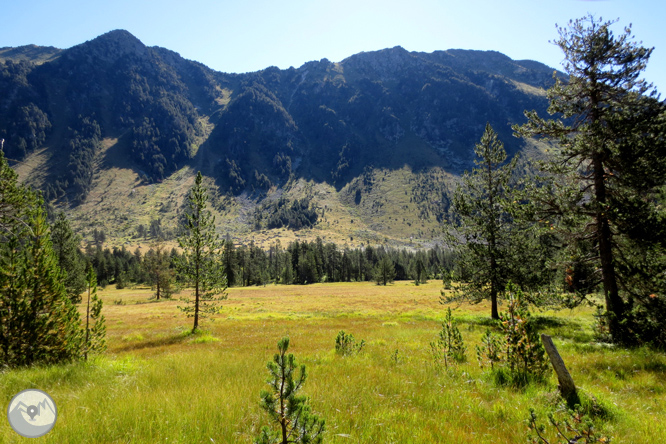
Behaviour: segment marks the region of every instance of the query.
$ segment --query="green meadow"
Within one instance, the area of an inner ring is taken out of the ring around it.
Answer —
[[[273,286],[230,289],[221,314],[204,321],[201,333],[190,335],[191,322],[178,310],[179,300],[152,301],[150,288],[101,290],[107,327],[108,352],[83,363],[0,371],[0,393],[5,411],[14,393],[34,387],[50,393],[58,407],[58,420],[50,434],[32,441],[38,443],[250,443],[269,419],[259,406],[259,391],[266,388],[266,364],[277,351],[276,342],[287,334],[292,342],[289,350],[310,373],[303,389],[315,413],[326,420],[325,443],[526,443],[528,410],[533,407],[543,422],[558,402],[556,377],[552,373],[545,384],[531,385],[521,389],[498,385],[477,363],[474,347],[489,327],[489,305],[451,305],[467,347],[467,362],[445,369],[434,366],[429,345],[436,338],[447,308],[439,304],[440,280],[419,286],[406,281],[383,287],[368,283],[317,284],[306,286]],[[579,389],[604,412],[593,417],[596,427],[618,443],[654,443],[666,435],[666,355],[645,348],[628,350],[594,342],[592,308],[534,312],[541,332],[551,335]],[[343,357],[335,353],[335,337],[341,329],[367,342],[360,354]],[[0,421],[0,443],[26,442],[4,420]]]

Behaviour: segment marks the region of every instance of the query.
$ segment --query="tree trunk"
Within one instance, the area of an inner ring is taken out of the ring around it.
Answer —
[[[496,243],[496,233],[499,222],[495,217],[494,213],[493,174],[492,163],[490,157],[488,157],[487,162],[488,185],[487,183],[489,198],[489,207],[493,213],[489,222],[490,226],[489,235],[489,239],[490,271],[491,318],[495,320],[499,320],[498,303],[497,299],[498,295],[497,269],[496,252],[497,248]]]
[[[604,179],[604,169],[601,154],[597,153],[593,157],[594,181],[595,196],[598,206],[596,210],[596,231],[601,265],[602,281],[604,292],[607,312],[610,314],[609,325],[610,332],[614,341],[622,340],[620,332],[619,323],[624,317],[624,303],[619,294],[613,256],[612,245],[612,233],[610,227],[606,207],[606,185]]]
[[[195,304],[194,319],[194,323],[192,333],[195,333],[198,328],[199,314],[199,287],[200,283],[199,268],[199,264],[197,261],[196,268],[195,293]]]
[[[497,265],[495,257],[495,240],[494,235],[491,238],[491,246],[490,271],[491,280],[490,285],[491,309],[491,318],[495,320],[499,320],[498,305],[498,286],[496,276],[497,278]]]
[[[84,360],[87,361],[89,345],[89,333],[90,329],[89,328],[90,308],[91,286],[89,282],[88,287],[87,309],[86,314],[86,330],[85,337]]]
[[[499,320],[498,305],[497,295],[497,291],[494,287],[494,285],[491,285],[491,318],[495,320]]]

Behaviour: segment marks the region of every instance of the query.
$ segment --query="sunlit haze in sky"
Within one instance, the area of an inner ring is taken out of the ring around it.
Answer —
[[[183,57],[200,62],[216,70],[233,73],[256,71],[271,66],[282,68],[298,67],[307,62],[326,58],[336,63],[356,53],[400,46],[410,51],[429,52],[454,48],[499,51],[514,59],[530,59],[542,62],[553,68],[561,68],[562,53],[551,41],[557,38],[556,24],[561,25],[590,13],[607,20],[620,18],[616,32],[631,23],[636,40],[655,49],[644,77],[662,91],[666,91],[666,34],[664,27],[666,4],[663,0],[565,0],[553,1],[531,0],[502,1],[494,0],[402,0],[342,0],[332,1],[304,0],[259,0],[237,1],[213,0],[114,0],[5,0],[1,14],[0,47],[34,44],[65,49],[92,39],[110,30],[126,29],[148,46],[161,46],[177,52]]]

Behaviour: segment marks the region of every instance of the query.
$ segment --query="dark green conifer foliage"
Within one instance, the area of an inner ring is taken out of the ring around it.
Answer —
[[[81,303],[81,295],[87,288],[85,268],[85,261],[79,249],[80,237],[74,233],[64,213],[62,211],[57,214],[54,222],[51,228],[51,238],[54,252],[59,266],[65,275],[64,279],[64,283],[68,293],[73,303]]]
[[[384,255],[374,268],[373,271],[374,279],[377,284],[386,286],[389,283],[393,282],[396,274],[395,270],[395,266],[392,260],[388,255]]]
[[[178,238],[179,244],[184,252],[177,263],[181,275],[194,286],[194,300],[187,298],[182,299],[187,305],[178,307],[190,317],[194,318],[192,333],[196,332],[199,327],[199,318],[208,315],[219,313],[219,302],[227,298],[225,291],[227,287],[221,250],[222,244],[215,230],[215,219],[207,207],[208,194],[203,182],[203,178],[200,172],[196,175],[195,184],[189,193],[188,200],[187,222],[184,235]]]
[[[666,265],[666,218],[657,205],[657,193],[666,183],[666,107],[651,86],[638,77],[646,66],[652,50],[635,43],[629,26],[616,36],[611,29],[614,23],[588,16],[569,23],[568,27],[558,29],[560,38],[555,42],[564,52],[564,67],[569,76],[567,83],[560,80],[547,92],[550,102],[549,113],[558,115],[557,119],[540,118],[535,111],[527,112],[528,124],[513,128],[523,137],[539,137],[557,141],[560,147],[553,159],[540,165],[546,182],[532,194],[540,204],[539,216],[557,224],[570,247],[589,246],[590,253],[582,258],[597,270],[595,284],[601,284],[611,338],[616,342],[630,344],[651,341],[666,345],[665,323],[666,315],[666,281],[659,275]]]
[[[236,259],[234,243],[229,234],[228,233],[224,241],[224,269],[227,280],[228,285],[232,286],[236,285],[236,278],[235,263]]]
[[[174,277],[173,271],[170,267],[171,259],[169,254],[164,250],[162,245],[158,244],[155,248],[151,248],[146,254],[143,260],[143,267],[147,274],[149,281],[155,290],[155,299],[159,300],[162,298],[170,298],[173,292],[172,286]]]
[[[516,162],[516,158],[504,165],[507,156],[503,146],[491,126],[487,124],[480,143],[475,146],[476,167],[463,175],[461,184],[456,190],[454,197],[454,206],[461,222],[454,233],[448,233],[448,242],[459,254],[459,266],[463,271],[463,275],[458,278],[465,283],[455,292],[454,298],[462,298],[476,302],[486,299],[491,299],[491,317],[498,320],[498,297],[504,290],[505,285],[511,273],[511,250],[515,248],[515,227],[509,212],[512,197],[509,185]]]
[[[343,356],[350,356],[361,352],[365,344],[364,340],[357,342],[352,333],[348,334],[341,330],[336,337],[336,346],[335,344],[336,353]]]
[[[531,319],[527,304],[522,291],[509,282],[507,286],[508,302],[507,311],[501,314],[499,326],[504,338],[504,358],[513,384],[519,386],[524,385],[531,381],[541,381],[550,367],[546,355],[545,349]]]
[[[411,268],[412,268],[412,277],[413,275],[415,285],[419,286],[418,285],[427,283],[427,277],[424,262],[418,254],[413,264]]]
[[[298,374],[296,360],[293,354],[287,354],[289,343],[289,338],[285,337],[278,342],[278,353],[274,355],[273,361],[269,361],[267,365],[270,375],[267,381],[271,390],[261,392],[261,406],[268,414],[272,422],[279,426],[278,430],[273,431],[267,426],[263,427],[260,436],[255,439],[255,444],[287,444],[291,443],[314,444],[319,444],[323,442],[323,434],[325,426],[325,421],[312,414],[306,397],[297,395],[306,381],[307,375],[305,366],[301,365]]]
[[[17,176],[7,164],[0,151],[0,251],[0,367],[24,366],[39,363],[53,363],[73,360],[80,355],[81,335],[79,314],[67,294],[52,248],[49,230],[40,198],[17,182]]]

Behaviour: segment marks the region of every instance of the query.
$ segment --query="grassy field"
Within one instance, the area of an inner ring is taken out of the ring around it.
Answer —
[[[34,442],[57,443],[250,443],[269,419],[259,406],[259,392],[266,387],[266,364],[277,350],[276,343],[284,334],[291,337],[290,351],[307,367],[310,376],[302,392],[311,398],[312,410],[327,421],[325,443],[526,443],[528,410],[533,406],[543,418],[556,404],[556,378],[551,376],[548,383],[520,390],[496,386],[477,364],[473,349],[485,332],[489,310],[487,305],[461,306],[453,312],[466,342],[468,361],[449,371],[436,369],[430,357],[429,344],[436,336],[447,308],[438,304],[441,281],[416,287],[409,281],[381,287],[368,283],[232,288],[221,315],[203,322],[203,334],[188,335],[192,323],[177,310],[178,301],[150,301],[150,289],[102,290],[109,348],[105,355],[86,363],[0,372],[0,391],[5,409],[14,394],[26,388],[39,388],[51,394],[58,406],[58,420],[52,432]],[[537,313],[542,331],[552,336],[578,386],[608,410],[608,416],[596,419],[596,425],[620,443],[654,443],[666,434],[666,355],[643,349],[627,351],[593,343],[591,309]],[[347,358],[335,354],[335,337],[341,329],[368,343],[361,354]],[[5,419],[0,422],[0,443],[27,442],[13,432]]]

